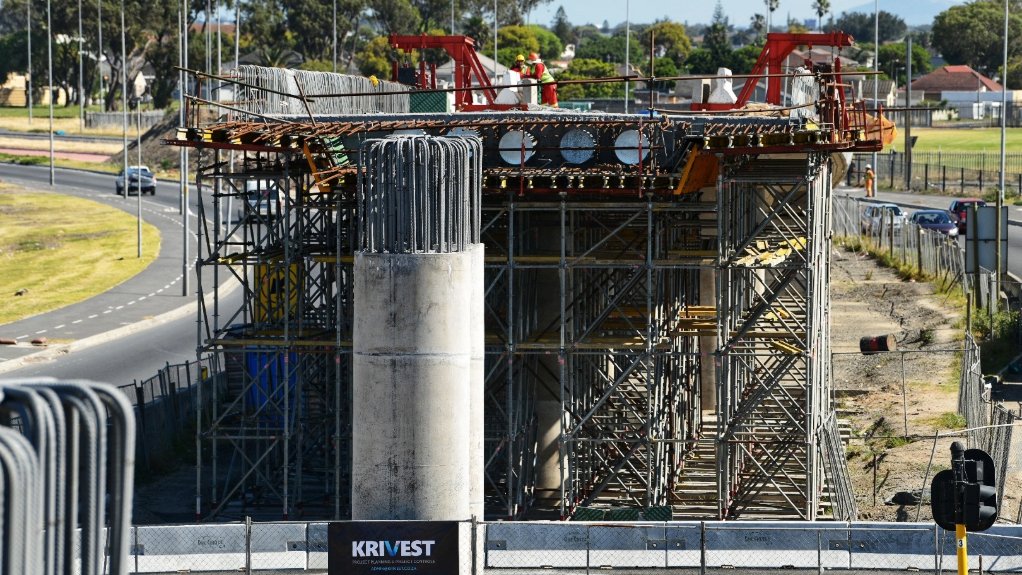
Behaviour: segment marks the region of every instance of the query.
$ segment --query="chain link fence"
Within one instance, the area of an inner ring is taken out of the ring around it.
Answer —
[[[128,563],[128,573],[251,573],[258,574],[309,573],[416,572],[414,566],[427,564],[444,565],[452,575],[491,574],[517,575],[539,573],[600,573],[615,569],[635,569],[639,573],[733,574],[737,571],[788,570],[821,573],[825,571],[954,571],[956,564],[954,534],[929,523],[791,522],[772,521],[591,523],[573,522],[456,522],[457,546],[451,557],[427,557],[423,551],[429,539],[420,540],[416,562],[401,564],[398,542],[383,534],[370,546],[340,537],[335,539],[331,560],[331,524],[295,522],[255,523],[248,521],[239,523],[133,527],[131,534],[132,543]],[[1022,526],[996,525],[986,532],[969,534],[970,564],[976,566],[980,556],[987,573],[1022,570]],[[338,522],[345,529],[376,528],[381,524]],[[331,562],[353,562],[346,571],[330,570]],[[369,554],[382,563],[374,566],[363,561]]]

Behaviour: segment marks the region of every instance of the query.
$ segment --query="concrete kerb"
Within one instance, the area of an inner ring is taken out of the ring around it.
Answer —
[[[45,349],[17,358],[0,362],[0,374],[15,370],[32,363],[49,360],[61,355],[79,351],[109,342],[131,334],[162,325],[196,312],[198,302],[192,302],[151,318],[147,319],[68,343],[50,345]],[[220,296],[229,294],[240,285],[237,281],[232,281],[220,288]]]

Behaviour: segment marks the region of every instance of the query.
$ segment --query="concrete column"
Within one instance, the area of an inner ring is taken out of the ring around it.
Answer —
[[[715,364],[713,355],[717,348],[717,336],[699,336],[698,341],[700,357],[700,409],[705,410],[713,410],[716,406],[716,397],[717,393]],[[711,269],[700,269],[699,274],[699,306],[716,306],[716,271]]]
[[[470,514],[470,438],[472,414],[470,407],[471,326],[473,285],[472,255],[463,253],[376,254],[358,253],[355,260],[355,296],[353,410],[352,520],[466,520]]]
[[[469,327],[470,349],[469,399],[470,403],[469,461],[469,476],[470,486],[469,509],[470,514],[481,521],[484,517],[485,463],[484,445],[485,377],[485,298],[484,257],[485,253],[483,244],[472,244],[466,252],[471,261],[470,274],[470,284],[471,294],[469,302],[470,328]]]

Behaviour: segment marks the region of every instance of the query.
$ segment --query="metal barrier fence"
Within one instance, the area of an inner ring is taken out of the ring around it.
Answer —
[[[147,379],[118,387],[132,402],[135,412],[137,437],[136,444],[136,456],[138,467],[150,471],[154,470],[154,462],[168,460],[173,454],[176,444],[184,438],[193,440],[195,428],[196,381],[201,381],[203,401],[210,407],[221,396],[216,390],[222,390],[226,384],[225,375],[207,360],[176,364],[168,364],[155,375]],[[203,411],[209,414],[210,408]]]
[[[1000,159],[998,153],[968,152],[951,153],[947,152],[913,152],[911,165],[912,169],[911,190],[938,190],[943,194],[983,193],[986,189],[992,190],[998,188],[1000,175]],[[908,163],[905,153],[892,152],[878,155],[876,170],[879,186],[900,190],[906,190],[906,174]],[[1005,173],[1006,193],[1022,195],[1022,153],[1006,154]],[[871,154],[856,154],[846,177],[846,184],[862,186],[865,168],[871,161]]]
[[[893,571],[916,570],[937,573],[957,567],[954,534],[929,523],[799,522],[649,522],[645,523],[513,522],[479,523],[467,521],[458,523],[458,574],[595,573],[615,569],[642,569],[641,573],[721,573],[744,569],[772,569],[828,571]],[[328,523],[243,523],[134,527],[130,535],[133,542],[128,560],[129,573],[232,572],[264,574],[285,572],[328,573]],[[986,532],[969,534],[970,563],[975,566],[980,555],[986,572],[1022,571],[1022,526],[996,525]],[[352,548],[335,549],[350,556]]]

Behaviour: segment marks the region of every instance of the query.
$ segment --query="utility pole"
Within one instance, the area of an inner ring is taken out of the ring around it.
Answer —
[[[911,191],[912,177],[912,145],[911,128],[912,122],[911,111],[912,91],[911,87],[912,79],[912,39],[910,35],[907,37],[906,82],[905,130],[905,152],[904,150],[905,180],[906,190]]]
[[[48,86],[49,116],[49,184],[52,188],[55,183],[54,156],[53,110],[54,100],[53,86],[52,45],[53,36],[52,32],[51,9],[51,1],[47,0],[47,34],[48,40],[47,44],[48,58],[48,75],[47,82]]]
[[[31,0],[26,1],[27,13],[27,57],[28,75],[26,81],[26,87],[28,111],[28,123],[31,124],[33,119],[32,75],[32,54],[31,31]]]
[[[1000,165],[998,191],[996,206],[996,235],[997,239],[996,248],[996,284],[997,294],[996,301],[999,301],[1002,279],[1004,272],[1002,261],[1002,249],[1005,231],[1002,224],[1002,213],[1004,202],[1006,183],[1005,179],[1006,161],[1006,132],[1007,98],[1008,56],[1009,9],[1008,0],[1004,0],[1004,27],[1002,65],[1002,89],[1000,121]]]

